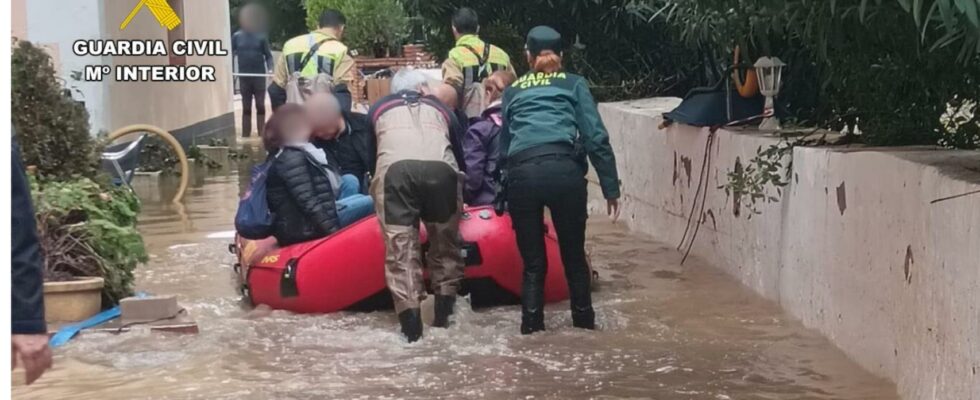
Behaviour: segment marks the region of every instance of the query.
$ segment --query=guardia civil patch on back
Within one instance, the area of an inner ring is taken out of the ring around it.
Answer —
[[[525,75],[518,79],[512,86],[519,89],[525,89],[533,87],[559,85],[564,84],[568,79],[568,75],[564,72],[545,73],[541,72],[533,73],[533,72]]]

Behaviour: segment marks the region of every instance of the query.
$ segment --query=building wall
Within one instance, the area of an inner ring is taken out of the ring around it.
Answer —
[[[108,108],[112,110],[109,125],[116,129],[133,124],[148,124],[155,125],[178,135],[183,143],[200,142],[210,137],[234,137],[234,120],[232,104],[232,86],[230,56],[191,56],[186,59],[186,65],[213,65],[216,69],[216,82],[110,82]],[[227,1],[207,1],[185,0],[184,5],[183,25],[186,39],[222,39],[224,48],[230,52],[230,32],[229,9]],[[148,9],[141,10],[124,31],[118,27],[132,9],[134,2],[114,1],[105,3],[103,26],[108,39],[166,40],[168,31],[158,23]],[[144,65],[168,65],[170,60],[165,56],[141,56],[137,57],[112,57],[111,63],[115,65],[139,64]]]
[[[11,36],[15,38],[25,38],[27,34],[27,11],[26,0],[12,0],[11,7]]]
[[[906,148],[874,149],[794,148],[790,184],[779,193],[771,192],[780,201],[761,205],[757,215],[735,206],[733,197],[720,189],[737,160],[744,165],[762,148],[778,143],[776,137],[719,129],[709,150],[710,160],[704,158],[709,130],[677,124],[658,130],[662,114],[679,104],[679,99],[651,99],[599,105],[610,134],[623,184],[622,217],[631,229],[650,234],[667,243],[681,242],[703,170],[706,183],[704,211],[695,213],[689,236],[700,223],[692,254],[721,268],[824,335],[865,368],[896,383],[903,399],[980,399],[980,194],[941,199],[980,190],[980,152]]]
[[[76,56],[71,48],[74,41],[82,39],[99,39],[103,37],[102,26],[102,1],[31,0],[16,0],[13,4],[13,27],[21,32],[20,38],[28,40],[46,49],[51,56],[57,73],[63,80],[66,87],[72,90],[73,98],[84,101],[89,112],[90,127],[93,133],[108,129],[109,112],[104,106],[106,101],[108,86],[107,82],[87,82],[71,77],[74,73],[83,71],[85,66],[105,63],[104,57],[86,56]],[[23,19],[19,21],[18,12]]]

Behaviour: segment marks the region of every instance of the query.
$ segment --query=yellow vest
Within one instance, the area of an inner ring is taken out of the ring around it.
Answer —
[[[461,36],[457,41],[455,46],[449,53],[449,57],[459,66],[463,73],[464,79],[464,87],[483,80],[495,71],[507,69],[510,64],[510,60],[508,54],[498,47],[485,42],[475,35],[470,34]],[[488,53],[485,47],[489,45]],[[487,59],[482,61],[486,54]],[[481,60],[483,64],[481,71]]]
[[[333,76],[334,69],[348,50],[347,46],[332,36],[320,31],[316,31],[309,34],[294,37],[284,44],[282,53],[286,63],[288,76],[299,70],[302,77],[311,78],[322,72]],[[309,52],[319,41],[321,43],[315,55],[309,58],[305,65],[299,65]]]

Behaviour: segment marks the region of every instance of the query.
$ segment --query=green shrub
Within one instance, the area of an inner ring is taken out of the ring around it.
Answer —
[[[408,36],[409,26],[409,19],[401,3],[396,0],[307,0],[306,4],[307,12],[306,22],[309,29],[314,30],[318,28],[318,20],[321,13],[327,9],[339,9],[345,16],[347,21],[343,41],[350,49],[355,49],[362,55],[381,55],[388,50],[396,50]]]
[[[47,178],[61,179],[76,175],[93,178],[98,171],[94,143],[89,130],[88,114],[83,105],[64,95],[62,86],[57,79],[49,56],[44,50],[22,40],[14,49],[11,61],[11,77],[12,81],[11,104],[12,121],[22,150],[22,155],[26,165],[35,166],[40,174]]]
[[[510,56],[519,74],[527,71],[524,49],[525,34],[535,25],[550,25],[561,32],[565,43],[565,66],[569,71],[581,74],[590,81],[595,96],[600,102],[654,96],[681,96],[693,85],[700,83],[695,78],[697,69],[695,52],[670,39],[665,22],[661,20],[651,21],[636,12],[637,0],[600,0],[557,2],[546,0],[413,0],[408,2],[408,9],[423,22],[428,51],[443,60],[454,45],[451,29],[451,17],[459,7],[469,7],[477,11],[480,18],[480,37],[504,49]]]
[[[974,111],[980,95],[980,27],[976,7],[964,7],[972,1],[936,0],[923,1],[895,0],[830,1],[818,0],[742,0],[733,3],[727,0],[645,0],[641,15],[656,22],[666,22],[674,33],[673,38],[692,47],[708,47],[716,59],[729,59],[736,45],[749,52],[748,62],[762,55],[776,55],[788,64],[779,100],[787,106],[791,120],[797,124],[838,130],[856,124],[862,129],[864,142],[874,145],[938,144],[966,148],[977,148],[976,134],[980,113],[961,113],[973,118],[958,124],[944,124],[941,119],[955,102],[966,100]]]
[[[41,244],[44,251],[45,279],[54,281],[70,279],[81,276],[97,276],[105,278],[103,293],[104,305],[116,304],[121,299],[132,294],[134,271],[138,264],[147,261],[147,255],[142,238],[135,226],[140,206],[138,200],[130,190],[112,187],[108,190],[86,177],[67,181],[39,180],[32,176],[31,186]]]

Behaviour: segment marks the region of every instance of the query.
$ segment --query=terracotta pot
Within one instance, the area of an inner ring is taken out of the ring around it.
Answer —
[[[44,294],[45,316],[46,321],[50,323],[57,322],[71,322],[84,320],[98,313],[101,309],[101,291],[104,285],[104,279],[100,277],[82,277],[71,281],[49,282],[44,282]]]

